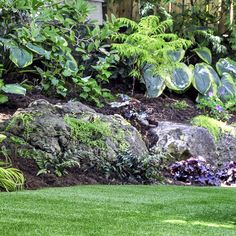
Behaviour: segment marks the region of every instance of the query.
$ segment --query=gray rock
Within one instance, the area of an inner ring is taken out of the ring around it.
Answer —
[[[210,163],[215,165],[222,164],[228,161],[236,160],[236,139],[232,136],[228,134],[222,134],[217,143],[207,129],[200,127],[184,124],[169,122],[159,122],[159,126],[151,130],[152,134],[157,136],[157,142],[152,148],[155,154],[156,153],[162,152],[167,153],[174,157],[175,160],[181,160],[186,159],[190,157],[202,156]]]
[[[119,153],[127,149],[136,156],[142,156],[148,154],[147,148],[138,131],[123,118],[117,115],[111,116],[101,114],[79,102],[69,102],[65,104],[59,104],[53,105],[44,100],[39,100],[30,104],[28,108],[24,109],[19,109],[10,120],[1,125],[0,129],[1,133],[5,133],[8,137],[1,145],[7,146],[8,151],[22,157],[35,159],[38,164],[43,168],[50,170],[55,164],[60,167],[60,165],[68,161],[78,161],[83,169],[87,169],[99,162],[114,161]],[[73,129],[64,118],[67,116],[73,117],[77,121],[87,122],[89,124],[93,123],[102,126],[96,127],[86,133],[86,138],[82,137],[80,138],[73,133]],[[98,139],[97,143],[103,146],[95,145]],[[98,138],[96,135],[100,135]]]

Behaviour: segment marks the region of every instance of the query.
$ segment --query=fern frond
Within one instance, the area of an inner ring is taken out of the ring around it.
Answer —
[[[173,20],[172,19],[168,19],[164,21],[159,24],[155,30],[156,33],[159,34],[163,34],[166,30],[171,28],[173,24]]]
[[[124,42],[127,40],[128,36],[129,35],[124,34],[120,34],[119,33],[111,35],[111,38],[113,41]]]
[[[144,64],[149,64],[153,65],[158,68],[164,65],[171,64],[169,57],[167,57],[167,51],[171,50],[182,49],[186,49],[192,45],[191,41],[179,38],[176,34],[166,33],[164,32],[171,27],[173,23],[172,19],[168,19],[162,22],[160,20],[157,16],[149,16],[141,19],[138,24],[130,20],[123,18],[119,19],[122,24],[127,26],[133,29],[133,32],[129,34],[128,33],[124,34],[120,33],[113,36],[117,43],[112,44],[113,49],[116,49],[121,56],[125,58],[135,58],[135,68],[141,69]]]
[[[134,30],[137,30],[138,28],[138,24],[134,21],[131,20],[127,18],[117,18],[117,22],[119,23],[120,27],[124,26],[129,27]]]
[[[138,25],[139,27],[139,29],[143,29],[148,28],[155,29],[158,25],[160,21],[159,17],[157,16],[151,15],[153,16],[143,17],[141,20]]]
[[[155,38],[159,38],[169,41],[178,39],[178,36],[176,34],[168,33],[163,33],[161,34],[152,36]]]

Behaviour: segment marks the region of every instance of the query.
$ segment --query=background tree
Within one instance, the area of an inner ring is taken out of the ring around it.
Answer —
[[[108,16],[111,16],[111,14],[115,15],[117,17],[124,17],[135,20],[138,20],[140,16],[140,0],[108,0],[106,1],[107,5],[107,12]]]

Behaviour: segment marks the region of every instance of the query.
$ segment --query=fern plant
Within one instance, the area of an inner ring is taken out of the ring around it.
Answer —
[[[124,58],[128,58],[133,60],[133,67],[130,74],[133,78],[141,78],[142,73],[142,69],[147,65],[151,65],[156,74],[165,69],[166,69],[167,65],[173,64],[168,54],[170,51],[174,51],[182,49],[186,49],[191,46],[191,41],[180,38],[175,34],[171,33],[165,33],[172,27],[173,23],[171,18],[165,19],[167,20],[161,22],[158,16],[148,16],[141,19],[139,23],[133,21],[125,18],[120,18],[116,20],[122,28],[126,28],[125,32],[119,32],[113,35],[113,39],[116,43],[112,43],[112,47],[117,50],[120,55]]]

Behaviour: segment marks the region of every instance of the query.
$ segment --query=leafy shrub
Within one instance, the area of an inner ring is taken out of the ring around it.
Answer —
[[[209,96],[200,98],[198,101],[197,107],[201,109],[204,113],[204,114],[208,114],[209,116],[218,120],[227,121],[230,117],[229,111],[228,110],[227,103],[223,102],[218,96],[214,96],[213,93],[209,93]]]
[[[78,93],[82,98],[95,102],[99,105],[99,98],[107,95],[107,91],[101,90],[100,82],[107,82],[110,76],[109,68],[113,61],[118,60],[114,53],[107,51],[105,45],[109,37],[110,32],[107,26],[102,29],[90,24],[86,24],[86,19],[90,9],[84,0],[60,1],[56,2],[53,0],[46,1],[40,0],[19,0],[13,1],[5,0],[0,3],[1,14],[0,19],[2,23],[0,27],[1,36],[0,39],[0,51],[1,49],[0,62],[4,67],[0,69],[4,83],[9,77],[22,82],[22,78],[30,84],[38,84],[39,80],[42,88],[49,93],[53,92],[65,97],[69,89]]]
[[[139,157],[127,150],[119,153],[114,161],[99,160],[99,163],[97,167],[99,169],[104,173],[107,178],[113,178],[118,179],[125,182],[133,181],[137,181],[143,183],[150,183],[155,181],[160,180],[161,176],[160,171],[160,165],[161,161],[159,157],[155,155],[139,156]]]

